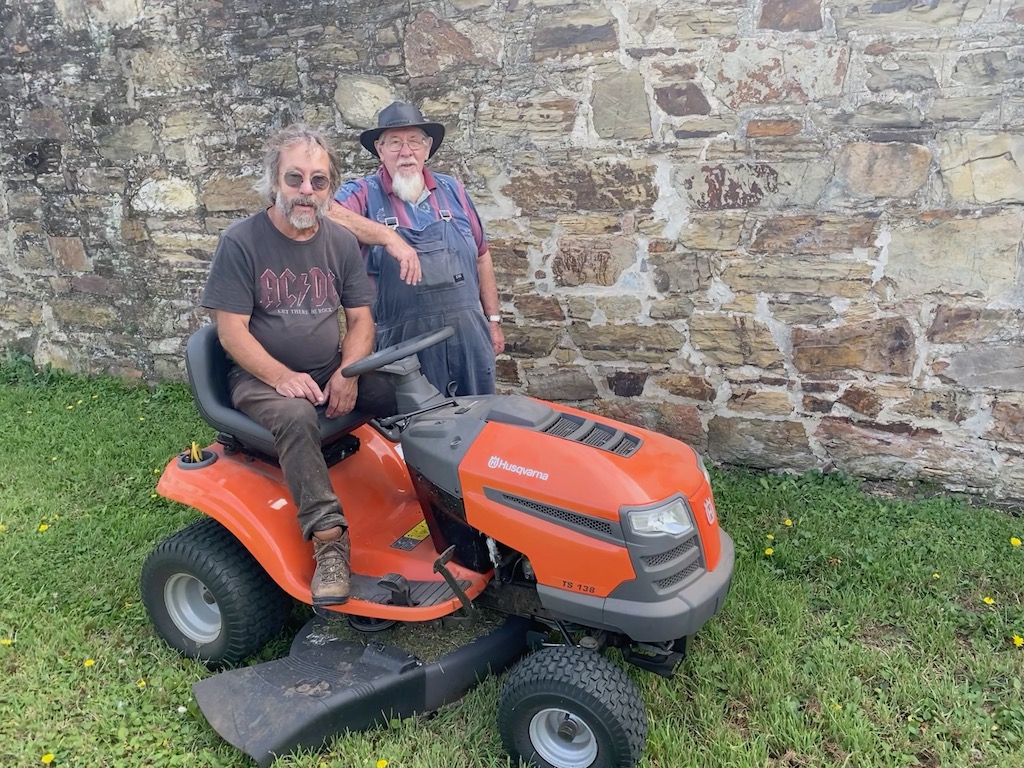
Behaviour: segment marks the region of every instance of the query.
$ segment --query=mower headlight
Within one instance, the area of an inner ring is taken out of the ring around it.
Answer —
[[[630,510],[626,513],[631,529],[638,534],[662,534],[679,535],[694,529],[689,509],[684,500],[679,497],[665,504],[651,509]]]

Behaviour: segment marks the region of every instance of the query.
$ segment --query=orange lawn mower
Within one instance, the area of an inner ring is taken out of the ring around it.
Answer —
[[[694,634],[721,609],[732,579],[733,541],[718,525],[708,474],[698,453],[678,440],[561,405],[522,396],[443,395],[421,374],[416,353],[453,335],[447,327],[374,353],[344,368],[345,377],[379,370],[395,377],[399,414],[374,421],[357,413],[321,421],[322,449],[348,521],[351,541],[352,597],[340,606],[318,607],[284,658],[220,672],[193,684],[196,702],[215,731],[262,766],[297,748],[319,748],[329,737],[435,709],[462,696],[485,676],[509,669],[499,702],[498,726],[503,746],[513,758],[541,768],[627,768],[639,762],[647,739],[647,711],[638,689],[623,667],[603,655],[610,647],[635,666],[670,678]],[[269,432],[231,407],[227,384],[228,360],[211,325],[198,330],[187,343],[187,371],[198,409],[218,434],[215,444],[173,458],[157,484],[160,494],[203,512],[207,516],[159,544],[143,564],[140,587],[150,617],[159,635],[173,648],[214,668],[236,665],[280,633],[297,600],[311,605],[312,545],[303,539]],[[484,608],[507,617],[486,633],[431,662],[380,641],[377,632],[396,622],[432,622],[452,615],[471,618]],[[322,630],[333,619],[345,619],[369,641],[335,640]]]

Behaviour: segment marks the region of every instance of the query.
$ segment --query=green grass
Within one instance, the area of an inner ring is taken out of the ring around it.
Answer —
[[[1011,537],[1024,538],[1024,520],[944,495],[914,501],[866,495],[851,480],[836,476],[781,477],[735,471],[715,471],[714,480],[722,523],[738,544],[735,579],[724,612],[703,630],[673,681],[630,669],[649,705],[651,728],[644,766],[707,768],[711,766],[1024,766],[1024,649],[1014,646],[1014,635],[1024,636],[1024,547],[1011,547]],[[49,753],[58,766],[250,766],[250,760],[220,740],[205,722],[190,695],[191,683],[209,674],[204,667],[175,655],[155,636],[139,599],[137,581],[142,561],[154,545],[197,515],[154,495],[157,471],[191,440],[211,440],[182,386],[130,387],[115,381],[33,371],[24,360],[10,355],[0,365],[0,642],[0,766],[36,766]],[[386,759],[391,767],[448,768],[507,765],[494,721],[500,678],[486,683],[433,718],[414,718],[371,732],[339,738],[323,750],[280,759],[276,768],[372,767]],[[282,653],[307,614],[298,609],[287,631],[260,656]]]

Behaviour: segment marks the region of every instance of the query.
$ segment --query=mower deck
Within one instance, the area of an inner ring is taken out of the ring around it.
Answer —
[[[524,653],[530,621],[511,616],[497,629],[427,664],[406,650],[374,641],[366,645],[334,638],[324,620],[315,617],[299,632],[286,658],[220,673],[193,684],[194,697],[207,720],[222,738],[249,755],[263,768],[270,765],[277,757],[299,748],[317,748],[332,736],[382,725],[393,719],[431,711],[456,700],[491,673],[502,672]]]

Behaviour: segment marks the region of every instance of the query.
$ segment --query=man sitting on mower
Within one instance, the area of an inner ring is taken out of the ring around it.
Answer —
[[[228,378],[233,406],[272,432],[280,464],[298,512],[298,521],[306,540],[312,538],[316,568],[311,585],[314,605],[344,604],[350,593],[350,549],[346,522],[321,450],[318,406],[332,419],[356,410],[375,417],[395,414],[395,388],[382,373],[344,379],[339,369],[366,356],[374,345],[375,327],[370,308],[373,295],[356,238],[344,227],[324,217],[332,194],[340,182],[339,158],[322,134],[298,123],[279,131],[269,142],[257,191],[270,203],[268,208],[228,227],[219,240],[201,303],[213,313],[220,342],[233,362]],[[367,242],[389,244],[396,235],[385,227],[351,213],[355,231]],[[420,279],[416,254],[399,240],[394,252],[410,282]],[[343,308],[347,331],[342,341],[338,313]]]

